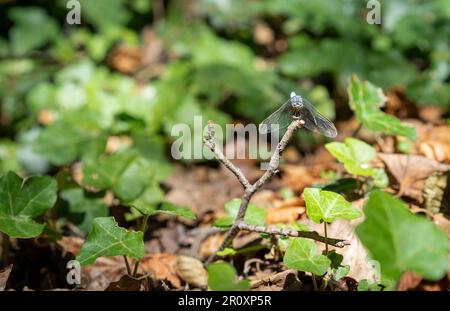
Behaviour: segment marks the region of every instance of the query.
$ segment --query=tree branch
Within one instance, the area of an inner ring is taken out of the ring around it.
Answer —
[[[322,242],[326,242],[337,247],[342,247],[348,244],[348,241],[322,237],[316,232],[306,232],[268,227],[252,226],[248,225],[243,222],[247,208],[253,194],[261,188],[278,170],[281,154],[297,129],[298,129],[304,124],[303,120],[294,118],[275,150],[271,157],[267,170],[254,184],[250,184],[240,169],[234,166],[223,154],[217,147],[214,138],[215,133],[212,121],[209,121],[207,135],[204,139],[205,144],[213,151],[219,161],[225,165],[237,178],[244,188],[244,193],[242,197],[240,207],[234,223],[226,235],[223,243],[219,249],[222,250],[229,246],[240,230],[245,230],[297,237],[303,237]],[[210,256],[206,262],[208,264],[217,258],[215,254]]]
[[[234,174],[245,189],[250,189],[251,185],[246,178],[240,169],[230,162],[224,155],[221,150],[217,147],[215,139],[215,132],[213,123],[210,120],[208,123],[208,129],[207,136],[203,140],[205,144],[215,155],[218,160],[228,169]]]
[[[279,235],[291,237],[301,237],[315,240],[321,242],[325,243],[326,242],[330,245],[341,248],[345,246],[351,244],[347,241],[342,239],[338,239],[326,237],[320,235],[315,231],[299,231],[287,228],[282,228],[271,226],[266,226],[268,227],[247,224],[241,221],[237,222],[237,226],[239,230],[244,230],[253,232],[264,233],[275,235]]]

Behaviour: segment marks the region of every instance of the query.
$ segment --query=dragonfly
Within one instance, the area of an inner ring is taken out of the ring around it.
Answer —
[[[308,130],[320,133],[328,137],[333,138],[337,136],[337,131],[333,123],[324,116],[305,98],[291,91],[290,98],[282,106],[263,121],[259,126],[259,130],[261,134],[267,134],[274,131],[285,129],[295,119],[299,119],[304,121],[303,127],[307,128]]]

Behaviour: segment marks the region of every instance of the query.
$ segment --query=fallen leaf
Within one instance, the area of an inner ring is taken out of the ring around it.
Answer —
[[[413,155],[379,153],[378,152],[378,157],[385,163],[389,171],[399,184],[399,189],[398,196],[406,195],[420,202],[423,202],[422,191],[425,179],[433,173],[437,171],[443,172],[449,170],[450,170],[450,165],[441,164],[435,161],[422,156]]]
[[[274,273],[268,276],[264,273],[257,274],[256,277],[250,278],[251,282],[251,290],[266,291],[275,291],[288,290],[292,291],[297,290],[301,290],[302,286],[302,282],[298,279],[298,271],[291,269],[289,269],[278,273]]]
[[[181,279],[190,284],[196,287],[205,288],[207,287],[208,277],[207,271],[205,269],[202,262],[192,257],[184,256],[178,256],[177,266],[177,272]]]
[[[256,43],[263,45],[268,45],[274,42],[275,36],[274,31],[265,23],[261,21],[257,21],[254,28],[253,33],[254,39]]]
[[[164,253],[157,254],[146,254],[140,261],[140,268],[143,273],[149,273],[152,278],[159,280],[165,281],[169,281],[173,287],[177,288],[181,288],[181,281],[177,274],[177,256],[172,254]]]
[[[137,291],[141,290],[142,285],[145,280],[146,279],[140,278],[142,279],[132,277],[128,275],[123,275],[120,279],[120,280],[115,282],[111,282],[107,288],[106,287],[105,291]]]
[[[71,253],[76,256],[80,250],[83,243],[84,243],[84,239],[78,237],[70,236],[63,236],[62,239],[58,240],[57,243],[62,249],[63,251],[61,256],[65,256],[67,253]]]
[[[220,234],[215,234],[210,236],[206,239],[205,239],[201,245],[200,249],[199,254],[201,258],[207,258],[218,250],[224,240],[224,235],[219,233]]]
[[[127,273],[125,264],[122,256],[116,256],[112,257],[100,257],[91,265],[86,266],[82,266],[81,275],[81,282],[80,286],[85,289],[90,290],[102,291],[106,289],[111,283],[119,280],[123,275]]]
[[[400,291],[405,291],[409,290],[414,289],[418,286],[423,279],[420,275],[410,271],[405,271],[407,272],[403,273],[397,284],[397,290]]]
[[[113,49],[110,53],[107,58],[107,62],[109,66],[113,69],[125,74],[130,74],[135,72],[141,65],[141,60],[142,56],[139,47],[121,44]]]
[[[292,223],[299,219],[305,212],[306,210],[304,206],[281,206],[283,207],[271,208],[266,209],[267,212],[266,217],[266,221],[268,225],[283,223],[287,224]]]
[[[13,267],[12,263],[11,265],[8,266],[1,270],[0,271],[0,291],[4,291],[5,290],[8,279]]]

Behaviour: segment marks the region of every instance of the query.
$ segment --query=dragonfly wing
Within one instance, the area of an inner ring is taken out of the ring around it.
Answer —
[[[328,137],[333,138],[337,136],[337,131],[333,123],[324,116],[318,111],[314,107],[313,105],[304,98],[303,99],[303,107],[301,108],[300,117],[305,122],[304,127],[312,131],[318,132]]]
[[[262,122],[259,126],[259,130],[261,134],[267,134],[273,131],[280,130],[284,129],[284,128],[288,127],[292,120],[292,106],[290,100],[286,101],[279,109],[274,112]]]

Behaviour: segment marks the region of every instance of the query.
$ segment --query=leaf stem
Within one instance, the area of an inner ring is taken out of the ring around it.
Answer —
[[[318,291],[318,288],[316,278],[314,273],[311,274],[312,278],[313,287],[315,291]]]
[[[141,228],[142,233],[143,231],[143,236],[145,236],[145,233],[147,229],[147,225],[149,217],[149,215],[145,215],[142,221]],[[137,262],[136,260],[133,271],[133,276],[136,276],[138,271],[140,261],[137,258]]]
[[[324,241],[325,245],[325,255],[328,256],[328,239],[327,228],[327,224],[324,220],[323,225],[324,223],[324,233],[325,243]]]
[[[124,254],[123,256],[125,263],[127,271],[127,274],[130,275],[131,275],[131,269],[127,258]]]

